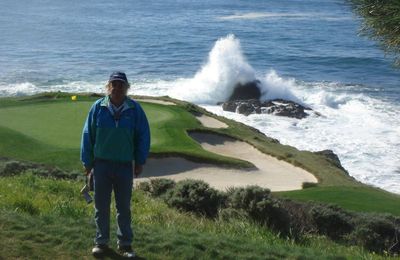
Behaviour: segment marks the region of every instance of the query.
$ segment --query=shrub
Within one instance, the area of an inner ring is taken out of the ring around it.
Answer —
[[[162,196],[162,195],[166,194],[166,192],[174,187],[175,187],[175,181],[169,179],[161,178],[157,178],[155,179],[151,179],[150,181],[140,182],[139,183],[136,187],[138,189],[148,193],[153,196],[156,197]]]
[[[232,219],[247,219],[248,217],[247,213],[245,211],[238,209],[228,208],[224,208],[220,210],[218,214],[220,220],[224,221],[228,221]]]
[[[168,179],[162,178],[159,178],[155,179],[151,179],[150,182],[151,190],[151,194],[156,197],[164,194],[169,190],[175,187],[175,181]]]
[[[303,182],[302,184],[302,188],[304,189],[316,187],[318,186],[318,183],[307,182]]]
[[[148,193],[151,193],[151,186],[149,182],[147,181],[141,181],[143,182],[139,182],[136,186],[137,189]]]
[[[344,235],[348,234],[352,231],[354,227],[354,223],[352,223],[352,215],[339,207],[335,205],[326,205],[320,204],[314,206],[311,210],[311,216],[319,233],[327,236],[335,240],[343,238]]]
[[[371,251],[380,252],[399,253],[400,251],[399,238],[400,240],[400,227],[398,224],[396,227],[396,219],[391,216],[380,215],[374,214],[366,214],[360,215],[357,219],[357,225],[355,229],[348,238],[354,243],[360,245]]]
[[[255,221],[267,226],[276,231],[284,235],[288,235],[290,232],[290,220],[288,212],[284,209],[279,201],[271,197],[270,190],[256,186],[248,186],[244,188],[234,188],[229,190],[228,193],[227,206],[235,209],[239,209],[244,211]]]
[[[223,194],[212,188],[210,188],[208,184],[203,181],[199,180],[192,180],[188,179],[176,183],[175,187],[167,192],[165,199],[166,203],[170,206],[175,207],[181,210],[188,211],[207,216],[211,217],[215,217],[222,203],[224,198]]]
[[[290,236],[295,239],[299,239],[303,238],[307,234],[311,234],[316,232],[315,226],[310,215],[310,210],[312,206],[310,203],[300,202],[295,201],[288,199],[280,199],[280,204],[281,202],[283,208],[287,211],[290,219]]]
[[[4,164],[4,167],[1,173],[1,176],[10,176],[18,174],[22,172],[23,172],[29,168],[26,164],[21,162],[15,161],[9,161]]]

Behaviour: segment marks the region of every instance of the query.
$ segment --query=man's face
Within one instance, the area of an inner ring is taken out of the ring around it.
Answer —
[[[118,100],[120,100],[124,99],[127,94],[127,89],[128,89],[124,82],[120,81],[112,81],[111,84],[111,89],[110,93],[112,98]]]

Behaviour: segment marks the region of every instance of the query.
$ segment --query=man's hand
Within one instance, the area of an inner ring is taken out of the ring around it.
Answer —
[[[134,173],[135,177],[137,177],[142,173],[143,169],[143,165],[135,164],[134,169]]]

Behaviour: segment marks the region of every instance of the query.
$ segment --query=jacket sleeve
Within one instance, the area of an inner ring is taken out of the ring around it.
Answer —
[[[95,118],[94,114],[96,113],[96,102],[91,108],[86,119],[83,129],[81,141],[81,150],[80,157],[83,164],[85,168],[89,169],[93,167],[94,159],[94,146],[95,142],[96,126]]]
[[[147,162],[146,161],[150,148],[150,130],[148,121],[144,111],[140,105],[136,102],[136,120],[134,138],[134,159],[136,164],[143,165]]]

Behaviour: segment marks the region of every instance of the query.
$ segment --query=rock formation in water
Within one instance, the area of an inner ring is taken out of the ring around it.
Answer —
[[[272,114],[279,116],[285,116],[300,119],[307,117],[313,110],[295,102],[288,100],[281,99],[277,99],[269,100],[261,102],[260,100],[261,96],[261,92],[259,87],[260,81],[256,80],[245,84],[240,84],[240,83],[235,86],[234,91],[227,101],[218,103],[218,104],[222,105],[223,110],[233,112],[235,112],[246,115],[246,116],[254,113],[261,114],[261,113]],[[319,115],[316,111],[315,114]]]

